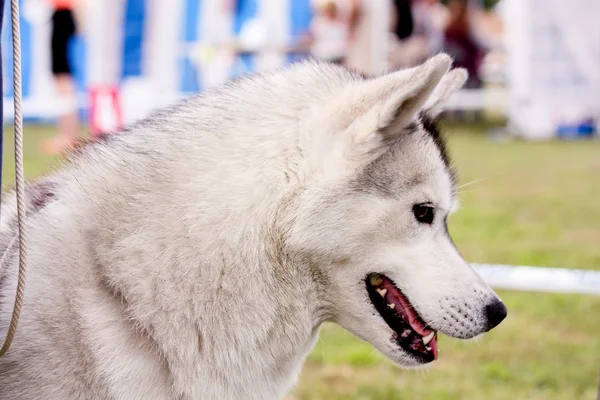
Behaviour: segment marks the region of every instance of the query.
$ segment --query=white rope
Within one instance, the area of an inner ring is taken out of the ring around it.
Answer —
[[[27,257],[24,222],[25,216],[24,199],[23,139],[22,101],[21,74],[21,54],[19,8],[19,0],[11,0],[12,32],[13,56],[14,111],[14,147],[17,205],[18,236],[19,248],[19,269],[16,293],[13,311],[10,323],[5,340],[0,351],[1,358],[9,349],[16,331],[19,319],[23,298]],[[7,254],[12,246],[13,241],[7,249]],[[4,255],[1,260],[4,261]]]

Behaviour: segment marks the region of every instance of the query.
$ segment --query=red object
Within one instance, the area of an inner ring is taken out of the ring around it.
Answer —
[[[93,138],[106,134],[114,133],[122,128],[123,124],[122,110],[120,102],[118,86],[102,85],[96,86],[90,89],[90,95],[91,99],[89,121],[90,119],[90,132]]]
[[[75,1],[73,0],[49,0],[49,4],[50,2],[56,10],[69,10],[73,9],[75,5]]]

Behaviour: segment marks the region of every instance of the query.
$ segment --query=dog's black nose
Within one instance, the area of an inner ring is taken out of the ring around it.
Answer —
[[[492,329],[498,325],[504,320],[507,315],[507,309],[503,302],[497,299],[485,306],[485,311],[487,319],[487,327],[486,332]]]

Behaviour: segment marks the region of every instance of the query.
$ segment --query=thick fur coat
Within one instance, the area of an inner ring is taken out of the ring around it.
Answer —
[[[464,70],[449,71],[450,58],[440,54],[419,67],[369,78],[337,66],[309,62],[235,81],[183,102],[77,153],[62,169],[28,188],[29,269],[21,321],[11,350],[0,362],[0,399],[281,399],[293,385],[324,321],[334,321],[370,343],[394,361],[407,366],[423,363],[398,345],[394,331],[376,311],[364,285],[369,274],[382,273],[393,281],[430,328],[458,338],[470,338],[491,328],[489,306],[501,304],[491,289],[474,273],[451,243],[445,221],[455,202],[454,178],[438,134],[432,130],[430,119],[438,113],[447,97],[465,81]],[[11,246],[0,280],[0,333],[4,334],[12,311],[18,264],[17,246]],[[0,250],[5,250],[16,233],[13,197],[3,205]],[[417,202],[436,212],[432,222],[424,224],[413,219]]]

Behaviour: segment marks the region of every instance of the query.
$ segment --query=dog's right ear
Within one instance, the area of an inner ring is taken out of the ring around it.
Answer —
[[[387,150],[397,137],[403,133],[404,129],[416,120],[417,116],[449,69],[452,59],[444,54],[439,54],[420,66],[390,73],[383,76],[361,82],[351,87],[336,101],[334,114],[340,126],[340,134],[335,141],[334,158],[343,157],[347,167],[358,167],[375,158]]]
[[[384,141],[393,139],[393,136],[399,134],[401,130],[414,121],[417,115],[427,102],[447,73],[452,62],[451,58],[445,54],[439,54],[420,66],[410,69],[395,72],[376,79],[371,84],[371,91],[388,90],[387,96],[381,96],[383,101],[373,106],[373,111],[378,112],[378,120],[377,133]]]

